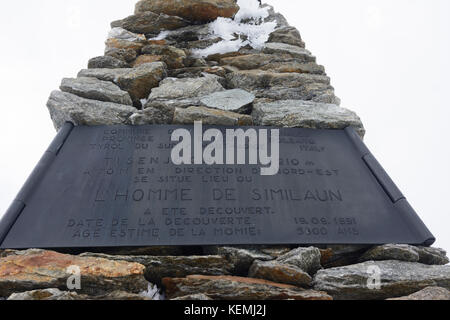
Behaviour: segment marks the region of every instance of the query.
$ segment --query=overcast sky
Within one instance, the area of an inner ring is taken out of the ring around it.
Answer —
[[[267,1],[286,17],[290,24],[298,28],[310,50],[318,57],[318,62],[325,66],[343,106],[356,111],[361,117],[367,129],[366,143],[406,196],[437,239],[436,245],[450,250],[450,189],[449,112],[450,37],[449,0],[295,0]],[[5,211],[55,134],[45,105],[51,90],[57,89],[62,77],[74,77],[80,69],[85,68],[89,58],[102,54],[110,22],[131,15],[136,0],[24,0],[20,1],[3,1],[0,5],[0,25],[1,55],[0,64],[1,112],[2,118],[0,146],[0,215]]]

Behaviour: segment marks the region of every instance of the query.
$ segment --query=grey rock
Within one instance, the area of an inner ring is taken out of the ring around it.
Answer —
[[[58,131],[66,121],[70,121],[77,125],[87,125],[91,126],[100,125],[109,125],[126,123],[128,119],[133,113],[137,112],[136,108],[127,105],[123,105],[109,102],[103,102],[82,98],[72,94],[58,91],[53,91],[47,103],[48,108],[55,127]]]
[[[338,103],[339,99],[334,96],[334,90],[330,84],[330,80],[327,76],[321,75],[301,73],[281,73],[258,70],[244,70],[228,73],[226,76],[228,83],[228,87],[233,88],[240,88],[251,92],[255,94],[257,98],[267,98],[275,100],[309,100],[317,102],[330,103]]]
[[[129,67],[129,64],[122,60],[114,57],[112,56],[101,56],[90,59],[88,63],[88,67],[89,69],[96,68],[108,68],[112,69],[121,68],[125,68]]]
[[[202,121],[206,125],[213,125],[236,126],[251,126],[253,123],[252,118],[249,116],[231,112],[214,109],[207,108],[203,107],[190,107],[186,108],[176,108],[174,113],[173,124],[192,124],[196,121]]]
[[[267,126],[305,128],[322,129],[342,129],[348,126],[353,126],[358,133],[363,137],[365,132],[363,125],[359,117],[353,112],[347,109],[331,104],[327,104],[296,100],[282,100],[284,101],[266,102],[258,102],[254,104],[252,115],[255,125]]]
[[[65,78],[63,79],[60,87],[61,91],[71,93],[84,98],[127,105],[132,105],[132,101],[128,92],[122,90],[116,85],[108,81],[104,81],[89,77],[81,77],[77,78]]]
[[[113,69],[107,68],[96,68],[92,69],[84,69],[79,72],[77,76],[78,77],[91,77],[96,78],[103,81],[108,81],[112,82],[117,83],[117,79],[121,76],[126,74],[132,69],[130,68]]]
[[[311,52],[301,47],[288,44],[284,43],[268,42],[270,43],[266,43],[263,49],[263,52],[269,54],[288,54],[295,58],[305,62],[315,62],[316,58],[312,56]]]
[[[118,59],[123,61],[127,63],[130,63],[134,61],[137,57],[137,53],[135,50],[131,49],[108,48],[107,48],[105,51],[105,56],[110,56]]]
[[[253,263],[249,271],[249,277],[263,279],[280,283],[290,284],[301,287],[307,287],[311,285],[312,279],[310,275],[300,268],[294,265],[290,264],[283,264],[276,261],[261,261],[257,260],[253,262]]]
[[[161,56],[163,60],[170,69],[176,69],[184,67],[184,61],[186,58],[186,53],[181,49],[172,46],[166,45],[148,45],[142,48],[142,54],[147,54],[155,56]]]
[[[275,22],[277,28],[286,27],[290,25],[288,23],[284,16],[279,13],[275,12],[274,7],[267,4],[265,4],[261,6],[264,8],[266,8],[267,6],[269,15],[264,20],[264,22]]]
[[[213,93],[200,99],[201,103],[205,106],[209,108],[240,113],[245,113],[251,110],[251,105],[255,99],[254,95],[244,90],[240,89],[232,89]]]
[[[268,42],[279,43],[283,43],[303,48],[305,47],[305,43],[304,43],[298,30],[294,27],[286,26],[288,27],[284,27],[276,29],[275,31],[270,34]]]
[[[20,293],[14,293],[10,296],[9,296],[7,300],[18,300],[22,301],[37,300],[82,300],[88,297],[84,295],[79,295],[75,292],[67,291],[62,291],[56,288],[50,288],[48,289],[36,290],[28,291]]]
[[[130,116],[129,120],[132,125],[136,125],[159,124],[171,124],[173,119],[174,113],[174,109],[167,107],[163,105],[159,108],[148,107],[144,109],[137,112]]]
[[[150,33],[158,33],[163,30],[172,30],[184,27],[190,24],[185,20],[176,16],[171,16],[164,14],[158,14],[148,11],[146,12],[140,13],[133,15],[121,20],[115,21],[111,23],[111,27],[114,28],[119,27],[134,33],[141,33],[145,34]]]
[[[153,89],[149,97],[149,101],[153,100],[172,99],[183,99],[204,96],[219,91],[223,91],[225,90],[219,82],[218,83],[217,77],[211,76],[204,76],[206,77],[194,78],[184,78],[186,79],[168,78],[164,79],[159,85],[159,87]]]
[[[202,293],[213,299],[222,300],[280,300],[284,299],[303,300],[331,300],[332,298],[324,292],[312,290],[307,290],[291,285],[276,283],[261,279],[236,277],[230,276],[211,276],[194,275],[184,278],[163,278],[163,284],[166,295],[170,300],[179,297],[193,294]]]
[[[277,258],[276,262],[284,264],[292,265],[298,268],[311,275],[315,274],[321,268],[321,254],[319,249],[315,247],[299,247]]]
[[[384,299],[408,295],[430,286],[437,286],[449,289],[450,285],[450,266],[432,266],[410,262],[390,261],[371,261],[349,266],[319,270],[314,279],[314,288],[317,290],[324,290],[337,299]],[[372,288],[367,284],[371,284],[374,277],[374,271],[379,270],[380,289]]]
[[[444,288],[436,287],[428,287],[424,289],[412,294],[411,295],[397,298],[386,299],[389,300],[400,300],[425,301],[437,301],[439,300],[446,301],[450,300],[450,291]]]
[[[400,244],[385,244],[387,245],[377,246],[372,248],[362,255],[359,260],[362,262],[367,261],[375,260],[379,261],[384,260],[395,260],[411,262],[418,262],[431,265],[444,265],[449,262],[444,250],[436,248],[422,247]]]
[[[145,43],[146,42],[146,38],[144,34],[140,34],[132,32],[120,27],[115,27],[113,28],[112,28],[108,35],[108,39],[115,39],[127,41],[132,42],[141,42]]]
[[[194,294],[180,297],[172,299],[172,300],[191,301],[203,301],[214,300],[207,296],[208,295],[203,294],[199,293],[201,294]]]
[[[249,269],[255,260],[266,261],[272,260],[275,258],[270,255],[263,253],[256,249],[250,249],[235,247],[229,247],[211,246],[204,248],[205,253],[210,254],[219,255],[223,256],[234,265],[233,275],[234,274],[243,276],[248,274]]]
[[[446,254],[446,251],[442,249],[438,248],[428,247],[415,247],[419,255],[419,262],[422,263],[432,265],[445,265],[449,263],[449,259]]]
[[[109,260],[134,262],[145,266],[145,276],[148,281],[159,286],[161,285],[162,278],[169,277],[184,277],[188,275],[230,275],[234,267],[227,259],[222,256],[217,255],[213,256],[127,256],[111,256],[103,254],[93,253],[86,253],[79,256],[84,257],[90,257],[101,258]]]

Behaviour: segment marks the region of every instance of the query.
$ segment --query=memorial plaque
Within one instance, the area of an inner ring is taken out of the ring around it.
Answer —
[[[286,244],[372,244],[395,243],[431,245],[435,239],[352,128],[339,130],[280,129],[280,164],[278,173],[272,176],[260,175],[261,165],[174,165],[170,156],[175,143],[171,141],[171,133],[179,127],[193,131],[193,126],[124,126],[74,127],[69,122],[63,127],[3,218],[0,225],[0,242],[2,248],[44,248],[191,245]]]

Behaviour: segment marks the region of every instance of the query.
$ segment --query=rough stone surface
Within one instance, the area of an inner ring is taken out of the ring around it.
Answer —
[[[268,42],[273,43],[282,43],[291,45],[303,48],[305,47],[305,43],[302,40],[301,36],[298,30],[294,27],[287,26],[285,27],[279,28],[270,34]]]
[[[96,68],[108,68],[112,69],[121,68],[125,68],[129,67],[129,64],[122,60],[118,58],[111,56],[101,56],[90,59],[88,63],[88,67],[89,69]]]
[[[233,90],[228,90],[214,93],[207,96],[201,98],[200,100],[203,105],[209,108],[217,109],[227,111],[241,113],[245,113],[251,110],[251,106],[255,98],[253,94],[247,92],[247,91],[239,89],[231,89]]]
[[[362,262],[366,261],[377,260],[379,261],[384,260],[395,260],[411,262],[418,262],[431,265],[446,265],[449,261],[444,250],[436,248],[421,247],[417,247],[409,245],[393,244],[385,244],[387,245],[377,246],[372,248],[362,255],[359,260]]]
[[[236,247],[222,246],[210,246],[204,248],[204,252],[208,254],[220,255],[223,256],[234,265],[233,274],[238,275],[246,276],[252,264],[255,260],[266,261],[272,260],[275,258],[270,255],[262,252],[256,249],[249,249]]]
[[[204,125],[213,125],[236,126],[250,126],[254,124],[251,117],[247,115],[243,115],[237,113],[202,107],[189,107],[187,108],[176,108],[175,111],[173,121],[174,124],[194,124],[195,121],[202,121]]]
[[[387,261],[371,261],[349,266],[320,270],[314,277],[314,289],[326,291],[336,299],[384,299],[408,295],[430,286],[439,286],[447,289],[450,288],[450,266],[433,266],[410,262],[403,262],[392,260]],[[371,289],[368,285],[374,275],[373,270],[379,270],[380,289]]]
[[[329,245],[327,246],[320,246],[321,258],[321,265],[325,268],[329,268],[355,264],[359,261],[359,259],[365,252],[371,248],[371,246],[365,245]]]
[[[447,301],[450,300],[450,291],[444,288],[436,287],[428,287],[424,289],[412,294],[411,295],[397,298],[386,299],[389,300],[415,300],[426,301],[424,300],[431,301],[443,300]]]
[[[191,294],[193,295],[189,295],[176,298],[170,300],[180,300],[197,301],[203,301],[214,300],[204,294]]]
[[[118,59],[123,61],[127,63],[131,63],[135,60],[137,56],[137,52],[135,50],[129,49],[110,48],[106,48],[105,51],[105,56],[110,56]]]
[[[56,129],[59,130],[66,121],[70,121],[77,125],[90,125],[88,126],[122,124],[126,123],[131,115],[137,111],[137,109],[133,107],[109,102],[103,102],[82,98],[72,94],[58,91],[53,91],[47,103],[47,106]]]
[[[298,268],[311,275],[315,274],[318,270],[322,268],[320,263],[321,259],[321,254],[319,249],[314,247],[309,247],[305,248],[303,247],[299,247],[277,258],[277,262],[284,264],[292,265]]]
[[[172,46],[164,45],[148,45],[142,48],[142,54],[147,54],[155,56],[160,56],[161,60],[165,62],[169,69],[176,69],[184,67],[184,61],[187,57],[185,51],[181,49]]]
[[[264,47],[263,52],[269,54],[288,54],[294,58],[300,59],[301,61],[308,62],[315,62],[316,58],[312,56],[311,52],[301,47],[284,43],[280,43],[270,42],[271,43],[266,43]]]
[[[213,76],[204,76],[206,77],[181,79],[171,78],[167,78],[162,81],[158,87],[153,89],[149,97],[149,101],[156,100],[167,100],[182,99],[198,97],[225,90],[217,80],[217,78]]]
[[[7,300],[18,300],[22,301],[37,300],[100,300],[151,300],[151,299],[142,295],[121,291],[113,291],[103,295],[95,296],[91,296],[83,294],[78,294],[72,291],[62,291],[58,289],[54,288],[49,288],[51,289],[46,289],[29,291],[21,293],[16,293],[11,295]]]
[[[61,91],[71,93],[84,98],[127,105],[132,105],[132,101],[128,92],[122,90],[116,85],[108,81],[104,81],[89,77],[81,77],[77,78],[67,78],[63,79],[60,87]]]
[[[151,11],[157,13],[163,13],[172,16],[178,16],[190,21],[201,22],[207,22],[212,21],[219,17],[232,17],[238,12],[239,8],[234,0],[141,0],[136,4],[135,13],[139,13]]]
[[[167,277],[184,277],[188,275],[229,275],[234,268],[234,267],[228,260],[221,256],[137,256],[111,256],[103,254],[86,253],[81,255],[83,257],[95,257],[118,261],[122,261],[135,262],[145,266],[145,276],[148,281],[159,286],[161,285],[161,279]]]
[[[249,271],[249,277],[254,278],[258,278],[276,282],[281,283],[290,284],[301,287],[307,287],[311,285],[312,279],[310,275],[295,265],[278,263],[278,261],[261,261],[257,260],[253,262],[253,263]]]
[[[158,33],[162,30],[172,30],[184,27],[189,24],[183,19],[179,17],[175,16],[171,16],[164,14],[159,14],[152,12],[144,12],[132,15],[122,20],[115,21],[111,23],[111,27],[114,28],[119,27],[134,33],[141,33],[145,34],[150,33]]]
[[[197,293],[203,293],[215,300],[282,300],[286,299],[301,300],[331,300],[330,296],[323,292],[311,290],[306,290],[290,285],[276,283],[260,279],[225,276],[197,276],[195,275],[184,278],[163,278],[163,284],[167,297],[171,299]]]
[[[265,102],[258,102],[254,104],[252,116],[255,124],[263,126],[292,127],[301,128],[324,129],[342,129],[348,126],[354,127],[357,132],[363,137],[365,132],[363,125],[360,119],[354,112],[336,105],[294,100],[283,100],[285,101]]]
[[[162,105],[158,108],[148,107],[135,113],[130,116],[129,121],[132,125],[137,125],[160,124],[171,124],[173,120],[174,113],[174,109]]]
[[[137,293],[147,290],[148,283],[144,277],[144,266],[137,263],[133,263],[121,261],[115,261],[99,258],[74,256],[62,254],[53,251],[35,250],[27,250],[25,251],[18,251],[14,254],[0,259],[0,296],[7,297],[14,293],[39,289],[52,288],[57,288],[61,290],[67,289],[67,280],[71,274],[67,268],[71,266],[77,266],[80,268],[81,280],[82,283],[80,293],[92,295],[100,295],[120,288],[125,291]]]
[[[330,84],[330,79],[326,76],[322,75],[290,72],[286,73],[280,73],[260,70],[244,70],[228,73],[226,76],[229,88],[242,88],[255,94],[257,98],[266,98],[274,100],[311,100],[317,102],[340,104],[339,99],[334,94],[334,90]]]

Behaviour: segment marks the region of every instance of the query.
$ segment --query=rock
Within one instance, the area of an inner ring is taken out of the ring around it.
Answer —
[[[127,91],[133,100],[138,100],[147,98],[152,88],[157,87],[162,79],[167,76],[165,63],[159,62],[155,62],[153,63],[145,63],[134,68],[114,69],[88,69],[82,70],[78,73],[78,77],[93,77],[105,81],[110,81],[116,83],[123,90]]]
[[[135,11],[136,14],[150,11],[156,13],[166,14],[172,16],[177,16],[195,22],[207,22],[215,20],[219,17],[231,18],[238,12],[239,7],[234,0],[156,0],[141,0],[136,4]]]
[[[419,262],[424,264],[435,265],[445,265],[449,263],[449,259],[446,255],[446,251],[442,249],[438,248],[426,247],[415,247],[419,255]]]
[[[135,68],[129,69],[129,72],[119,76],[116,80],[117,84],[124,90],[128,91],[133,99],[144,99],[148,97],[152,89],[158,86],[160,81],[164,79],[167,75],[166,71],[166,67],[164,63],[160,62],[155,62],[153,63],[148,63],[140,65]]]
[[[264,45],[263,52],[269,54],[288,54],[294,58],[296,58],[304,62],[315,62],[316,58],[312,56],[311,52],[301,47],[288,44],[284,43],[269,42]]]
[[[252,104],[255,99],[254,95],[244,90],[238,89],[232,89],[213,93],[202,98],[200,100],[203,105],[209,108],[217,109],[227,111],[239,113],[246,113],[250,111]]]
[[[270,34],[268,42],[271,43],[282,43],[303,48],[305,48],[305,44],[302,40],[301,36],[299,32],[296,28],[288,26],[276,29],[275,31]]]
[[[160,14],[153,12],[145,12],[132,15],[122,20],[115,21],[111,23],[111,27],[114,28],[119,27],[131,32],[136,33],[148,34],[149,33],[158,33],[163,30],[172,30],[184,27],[188,25],[188,22],[181,18],[176,16],[171,16],[164,14]]]
[[[203,301],[214,300],[204,294],[191,294],[193,295],[189,295],[176,298],[170,300],[180,300],[197,301]]]
[[[114,49],[120,49],[128,51],[133,51],[135,55],[136,55],[140,54],[141,50],[144,46],[145,44],[141,42],[135,42],[124,40],[118,39],[114,39],[110,38],[112,39],[107,39],[105,43],[106,48],[105,49],[105,53],[110,51]]]
[[[321,252],[321,265],[326,268],[338,267],[347,265],[356,264],[361,256],[372,246],[364,245],[330,245],[328,246],[322,246],[320,250]]]
[[[148,281],[159,286],[161,285],[161,279],[167,277],[184,277],[188,275],[229,275],[234,266],[222,256],[159,256],[109,256],[104,254],[86,253],[79,256],[86,257],[95,257],[118,261],[125,261],[138,263],[145,266],[145,276]]]
[[[125,68],[129,67],[129,64],[122,60],[114,57],[112,56],[101,56],[90,59],[88,63],[88,67],[89,69],[96,68],[108,68],[112,69],[119,68]]]
[[[334,94],[334,90],[330,84],[330,79],[324,75],[292,73],[281,73],[258,70],[244,70],[228,73],[226,76],[229,88],[240,88],[251,92],[255,94],[257,98],[266,98],[276,100],[311,100],[317,102],[339,104],[339,99]]]
[[[294,100],[282,100],[284,101],[266,102],[258,102],[254,104],[252,116],[255,125],[265,126],[288,127],[322,129],[343,129],[349,126],[353,126],[358,133],[363,137],[365,132],[363,125],[360,119],[354,112],[336,105]]]
[[[228,65],[233,66],[241,70],[248,70],[257,69],[269,63],[275,59],[275,56],[273,55],[261,53],[256,53],[252,54],[242,55],[237,55],[229,57],[224,57],[219,60],[222,65]]]
[[[236,247],[220,246],[210,246],[208,247],[204,247],[204,252],[208,254],[219,255],[223,256],[234,265],[233,274],[238,275],[247,276],[249,269],[255,260],[266,261],[272,260],[275,258],[270,255],[261,252],[261,251],[254,249],[248,249]]]
[[[132,125],[136,125],[159,124],[171,124],[173,120],[174,113],[174,109],[167,107],[163,105],[159,109],[151,107],[146,108],[137,112],[130,116],[129,120]]]
[[[409,245],[397,244],[385,244],[387,245],[377,246],[369,250],[360,257],[359,261],[363,262],[373,260],[381,261],[382,260],[395,260],[411,262],[418,262],[431,265],[446,265],[449,261],[444,250],[436,248],[422,247],[418,247]]]
[[[152,55],[161,56],[163,61],[165,62],[169,69],[176,69],[184,67],[184,59],[186,59],[186,53],[181,49],[172,46],[150,45],[146,45],[142,50],[142,54],[148,54]]]
[[[295,61],[291,61],[289,62],[272,62],[265,65],[260,68],[261,70],[274,72],[281,73],[305,73],[312,74],[325,75],[325,71],[324,67],[317,64],[313,62],[306,62],[306,63]]]
[[[145,43],[147,42],[146,38],[144,34],[142,34],[131,32],[123,28],[119,27],[116,27],[112,28],[108,35],[108,39],[114,39],[127,41],[132,42],[138,42]]]
[[[62,291],[58,289],[54,288],[49,288],[51,289],[47,289],[28,291],[20,293],[14,293],[6,300],[19,300],[23,301],[36,300],[83,300],[88,297],[85,295],[79,295],[75,292],[67,291]]]
[[[359,260],[361,262],[376,260],[395,260],[411,262],[419,262],[419,255],[417,251],[413,247],[408,245],[386,244],[387,245],[377,246],[372,248],[362,255]]]
[[[246,278],[227,276],[201,276],[196,275],[183,278],[163,278],[163,284],[167,298],[172,299],[201,292],[214,300],[281,300],[285,299],[302,300],[331,300],[331,297],[324,292],[303,289],[290,285],[276,283],[260,279]]]
[[[412,294],[411,295],[397,298],[386,299],[389,300],[409,300],[432,301],[443,300],[447,301],[450,300],[450,291],[444,288],[436,287],[428,287],[424,289]]]
[[[109,102],[104,102],[82,98],[72,94],[58,91],[53,91],[47,103],[47,106],[56,129],[59,130],[66,121],[72,122],[76,125],[87,125],[91,126],[100,125],[105,125],[124,124],[133,113],[137,112],[136,108],[127,105],[123,105]]]
[[[49,288],[57,288],[61,290],[67,289],[67,279],[73,274],[68,271],[68,267],[72,266],[76,266],[80,269],[81,281],[81,289],[78,293],[93,295],[101,295],[120,288],[125,291],[134,293],[138,293],[147,289],[148,283],[144,277],[144,266],[136,263],[121,261],[113,261],[101,258],[73,256],[58,253],[53,251],[37,250],[27,250],[25,251],[18,251],[14,254],[0,259],[0,296],[5,297],[18,292]]]
[[[314,279],[314,288],[317,290],[323,290],[327,292],[336,299],[383,299],[408,295],[429,286],[438,286],[448,289],[450,286],[450,266],[432,266],[410,262],[390,261],[371,261],[353,265],[335,268],[319,270]],[[373,272],[379,270],[380,289],[370,288],[369,284],[377,277]]]
[[[155,62],[162,61],[162,59],[163,57],[159,55],[151,55],[145,54],[137,57],[135,61],[133,62],[132,66],[135,67],[142,65],[142,64]]]
[[[264,20],[265,23],[271,22],[275,22],[276,24],[276,28],[281,28],[288,27],[289,25],[287,21],[284,17],[284,16],[279,13],[275,12],[274,8],[271,6],[267,4],[263,4],[262,7],[263,8],[267,8],[268,10],[269,15]]]
[[[319,249],[315,247],[309,247],[307,248],[303,247],[299,247],[277,258],[276,262],[284,264],[292,265],[298,268],[311,275],[315,274],[318,270],[322,268],[320,263],[321,259],[321,254]]]
[[[131,63],[135,60],[137,56],[137,52],[135,50],[129,49],[108,48],[105,51],[105,56],[110,56],[118,59],[123,61],[127,63]]]
[[[81,97],[89,99],[115,103],[125,105],[132,105],[132,101],[128,92],[122,90],[116,85],[108,81],[104,81],[89,77],[81,77],[77,78],[65,78],[63,79],[60,87],[61,91],[71,93]]]
[[[281,283],[290,284],[301,287],[307,287],[311,285],[312,279],[310,275],[301,269],[296,266],[292,265],[279,263],[278,261],[261,261],[257,260],[253,262],[249,272],[248,276],[252,278],[258,278],[276,282]]]
[[[187,108],[176,108],[175,111],[173,121],[174,124],[192,124],[196,121],[202,121],[206,125],[213,125],[236,126],[250,126],[254,124],[250,116],[231,112],[213,109],[202,107],[189,107]]]
[[[10,296],[7,300],[19,300],[23,301],[34,300],[97,300],[152,300],[144,296],[122,291],[115,291],[109,292],[103,295],[97,296],[90,296],[82,294],[78,294],[72,291],[62,291],[58,289],[54,288],[38,290],[29,291],[21,293],[15,293]]]
[[[167,100],[193,98],[207,95],[219,91],[223,91],[225,90],[217,80],[217,77],[211,76],[207,76],[199,78],[187,78],[183,79],[169,78],[164,79],[160,84],[159,87],[153,89],[149,97],[149,102],[153,100]]]

